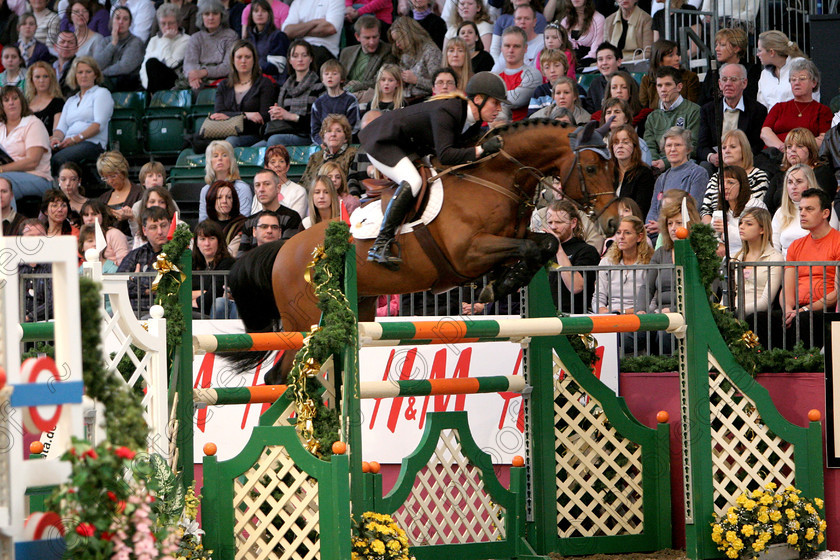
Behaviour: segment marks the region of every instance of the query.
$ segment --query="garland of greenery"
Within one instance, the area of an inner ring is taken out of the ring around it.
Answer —
[[[82,364],[83,380],[87,396],[103,404],[105,408],[105,427],[110,443],[115,446],[124,446],[134,450],[144,450],[147,444],[148,428],[144,418],[140,398],[127,388],[123,381],[117,377],[119,373],[109,371],[104,367],[100,326],[101,285],[83,276],[80,280],[80,301]]]
[[[307,273],[309,281],[313,286],[322,315],[321,327],[314,329],[304,342],[304,346],[297,354],[292,368],[288,376],[288,385],[294,396],[297,410],[297,427],[306,448],[315,455],[329,457],[333,443],[339,439],[339,418],[338,407],[332,410],[324,406],[320,388],[306,381],[317,375],[322,363],[355,341],[356,319],[342,290],[342,284],[345,256],[349,248],[349,228],[345,222],[331,222],[326,231],[324,246],[316,248]]]
[[[184,253],[189,247],[193,235],[186,224],[179,224],[173,234],[173,238],[163,246],[161,254],[164,258],[165,265],[161,267],[156,264],[159,274],[159,280],[157,285],[155,303],[163,307],[166,321],[168,363],[171,371],[171,365],[175,349],[180,345],[182,336],[186,328],[185,318],[180,304],[178,295],[180,287],[183,281],[181,272],[177,267]]]

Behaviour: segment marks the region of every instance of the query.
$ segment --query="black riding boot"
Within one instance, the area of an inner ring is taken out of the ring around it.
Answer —
[[[379,234],[369,252],[367,260],[378,262],[393,270],[397,270],[401,261],[400,257],[392,254],[390,250],[390,245],[394,240],[396,230],[414,204],[415,199],[410,186],[407,182],[402,181],[387,206]]]
[[[539,267],[535,268],[524,261],[520,261],[505,270],[501,277],[486,286],[479,295],[479,303],[488,303],[501,300],[514,293],[520,288],[528,284]]]

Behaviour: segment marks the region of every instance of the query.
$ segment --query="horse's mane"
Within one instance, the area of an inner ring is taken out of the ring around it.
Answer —
[[[495,128],[490,131],[488,136],[500,135],[538,126],[550,126],[564,128],[573,128],[573,126],[566,122],[548,118],[537,118],[535,119],[525,119],[515,122],[506,124]]]

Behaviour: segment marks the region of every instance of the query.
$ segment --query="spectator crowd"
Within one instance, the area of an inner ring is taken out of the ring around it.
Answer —
[[[588,0],[398,0],[297,0],[226,0],[104,0],[0,0],[0,215],[4,235],[77,235],[80,255],[95,244],[97,222],[108,244],[101,255],[107,271],[134,273],[151,271],[179,209],[167,186],[168,167],[157,161],[143,163],[136,182],[129,160],[115,148],[108,128],[116,107],[112,93],[214,89],[215,102],[202,127],[184,141],[205,158],[205,174],[194,231],[194,270],[227,271],[239,256],[257,246],[294,235],[318,222],[345,218],[365,202],[364,180],[380,177],[357,140],[359,131],[381,114],[437,97],[462,97],[472,75],[491,70],[504,82],[507,103],[490,128],[529,118],[557,119],[579,126],[594,119],[607,127],[621,222],[611,238],[564,197],[556,178],[532,218],[531,230],[552,234],[560,241],[554,290],[561,312],[642,313],[672,310],[676,302],[674,274],[663,267],[619,273],[616,266],[672,264],[675,228],[696,223],[710,224],[719,236],[719,253],[735,261],[755,263],[840,261],[838,177],[840,172],[840,118],[825,103],[835,92],[820,92],[820,71],[791,38],[774,29],[753,36],[757,8],[748,0],[737,13],[722,14],[712,47],[719,71],[700,77],[687,66],[688,55],[666,36],[662,3]],[[822,312],[837,309],[834,266],[759,266],[741,277],[736,293],[742,315],[787,326],[779,336],[800,336],[804,329],[821,339]],[[236,316],[235,304],[227,297],[222,274],[193,287],[196,312],[210,316]],[[263,169],[245,180],[240,172],[235,148],[264,148]],[[289,178],[292,146],[317,146],[300,177]],[[567,267],[601,265],[603,272],[571,272]],[[676,1],[670,6],[688,11],[709,6]],[[478,313],[485,307],[470,304],[455,312]],[[138,280],[137,297],[148,295],[150,287]],[[695,17],[692,29],[709,24]]]

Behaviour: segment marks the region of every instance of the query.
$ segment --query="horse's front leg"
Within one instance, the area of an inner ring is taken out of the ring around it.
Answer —
[[[477,243],[474,249],[480,250],[484,247],[487,251],[486,255],[495,255],[497,264],[502,260],[519,257],[519,261],[513,265],[505,268],[504,272],[496,279],[485,287],[479,297],[479,302],[486,303],[505,298],[530,282],[535,273],[552,257],[556,254],[560,242],[551,234],[530,232],[526,239],[514,239],[491,236],[485,236],[484,243]]]

